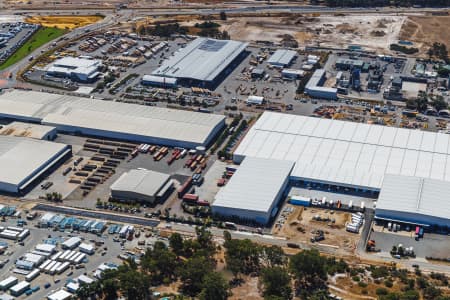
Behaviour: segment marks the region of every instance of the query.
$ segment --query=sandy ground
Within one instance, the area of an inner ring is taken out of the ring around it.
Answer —
[[[310,240],[312,236],[312,231],[319,230],[323,230],[325,233],[325,240],[318,242],[322,245],[326,245],[335,248],[337,252],[352,254],[359,239],[359,235],[345,231],[345,225],[350,219],[350,214],[348,213],[312,208],[306,208],[295,206],[290,206],[294,208],[293,212],[289,214],[284,224],[281,228],[278,226],[274,226],[272,233],[276,236],[284,237],[293,242],[311,243]],[[322,218],[334,219],[334,223],[323,221],[319,221],[313,220],[313,217],[318,215]]]
[[[317,46],[345,48],[349,45],[359,45],[365,48],[381,51],[388,49],[391,43],[397,42],[402,26],[407,17],[403,16],[389,15],[363,15],[354,14],[350,15],[297,16],[278,18],[262,17],[254,18],[230,18],[222,23],[223,25],[222,29],[227,30],[233,39],[253,41],[260,40],[279,42],[284,34],[288,34],[294,36],[301,46]]]
[[[414,42],[414,47],[420,48],[420,54],[425,54],[429,47],[435,42],[444,43],[449,49],[450,45],[450,31],[448,30],[450,27],[450,16],[411,16],[405,23],[400,33],[400,38],[406,40]]]

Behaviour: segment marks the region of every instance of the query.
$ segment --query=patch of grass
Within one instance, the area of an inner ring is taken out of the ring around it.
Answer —
[[[42,27],[35,32],[22,46],[3,63],[0,66],[0,70],[4,69],[18,62],[23,59],[30,54],[35,50],[45,44],[61,36],[66,33],[66,30],[56,28],[46,27]]]

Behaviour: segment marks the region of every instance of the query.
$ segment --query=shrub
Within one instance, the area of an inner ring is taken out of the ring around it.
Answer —
[[[353,281],[358,282],[360,281],[360,277],[358,276],[353,276],[352,279]]]
[[[376,295],[380,296],[382,295],[386,295],[388,294],[388,290],[385,288],[377,288],[376,291]]]
[[[389,288],[392,288],[393,286],[393,282],[390,280],[385,280],[384,283],[385,286]]]

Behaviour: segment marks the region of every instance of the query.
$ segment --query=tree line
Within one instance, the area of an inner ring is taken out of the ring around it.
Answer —
[[[448,287],[448,279],[444,274],[434,273],[429,277],[425,276],[417,268],[415,274],[401,268],[382,266],[350,267],[344,260],[322,255],[316,250],[303,250],[292,256],[286,256],[281,247],[262,245],[247,239],[233,239],[229,231],[224,231],[224,241],[222,246],[216,244],[210,231],[203,227],[196,227],[196,238],[183,238],[179,233],[172,233],[167,244],[158,241],[141,256],[139,265],[130,258],[115,270],[108,270],[103,273],[101,278],[91,284],[81,286],[76,295],[80,300],[95,299],[113,300],[121,297],[134,300],[142,300],[153,299],[152,290],[159,286],[175,283],[178,289],[173,299],[227,300],[232,294],[232,289],[243,284],[248,276],[257,277],[261,293],[265,300],[289,300],[295,298],[305,300],[330,300],[327,281],[329,277],[339,273],[348,276],[363,289],[360,293],[367,294],[367,286],[369,282],[386,286],[377,288],[376,293],[380,300],[450,300],[438,286]],[[217,270],[218,262],[223,260],[220,255],[223,250],[225,267],[231,273],[227,276]],[[395,283],[398,288],[390,290]]]

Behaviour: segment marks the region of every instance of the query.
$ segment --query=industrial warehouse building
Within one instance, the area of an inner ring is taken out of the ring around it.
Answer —
[[[317,69],[313,74],[308,82],[305,87],[305,93],[314,98],[328,99],[332,100],[337,99],[337,88],[325,87],[323,85],[326,80],[326,71],[323,69]]]
[[[251,220],[261,224],[266,224],[276,215],[279,202],[283,197],[289,181],[289,175],[295,163],[287,160],[266,159],[249,157],[244,160],[230,180],[217,194],[212,205],[212,211],[216,216],[220,216],[228,219]]]
[[[137,169],[139,170],[131,170],[121,175],[111,186],[111,198],[123,201],[130,201],[153,204],[154,202],[164,200],[173,189],[173,182],[170,178],[170,175],[149,170]]]
[[[68,78],[81,82],[91,82],[95,81],[100,74],[99,69],[102,65],[100,60],[92,59],[88,58],[74,57],[63,57],[53,62],[46,71],[46,75],[50,76]]]
[[[143,86],[144,85],[155,86],[165,88],[175,88],[177,85],[177,79],[175,78],[164,77],[160,76],[148,75],[144,75],[141,82]]]
[[[31,91],[24,91],[14,90],[0,95],[0,117],[52,126],[60,132],[146,143],[189,148],[194,148],[198,146],[206,146],[211,143],[214,137],[225,125],[225,117],[217,115],[124,103],[89,99],[63,95]]]
[[[178,79],[180,82],[190,86],[211,87],[216,86],[237,64],[240,58],[242,59],[245,53],[245,50],[248,44],[236,41],[228,40],[219,40],[208,38],[197,38],[191,42],[185,47],[180,49],[172,56],[163,62],[161,66],[152,73],[152,75]]]
[[[36,124],[27,123],[19,122],[11,122],[9,125],[0,126],[0,135],[4,136],[8,136],[25,137],[43,140],[51,140],[55,139],[57,135],[57,131],[55,127]]]
[[[0,191],[13,194],[26,192],[31,187],[50,170],[62,163],[67,157],[71,155],[71,147],[68,145],[29,138],[0,136]]]
[[[378,192],[382,188],[384,174],[411,176],[441,180],[450,181],[450,135],[439,133],[359,123],[284,114],[265,111],[249,131],[234,153],[234,160],[239,163],[246,157],[254,157],[294,161],[296,165],[291,173],[291,180],[313,182],[337,186]]]
[[[292,50],[282,49],[277,49],[271,56],[268,60],[268,64],[279,67],[285,67],[289,66],[296,57],[297,56],[297,52]]]
[[[450,194],[450,183],[447,181],[425,178],[408,176],[394,175],[387,174],[384,178],[375,213],[375,218],[383,220],[417,225],[426,227],[433,226],[450,227],[450,210],[446,196]]]

